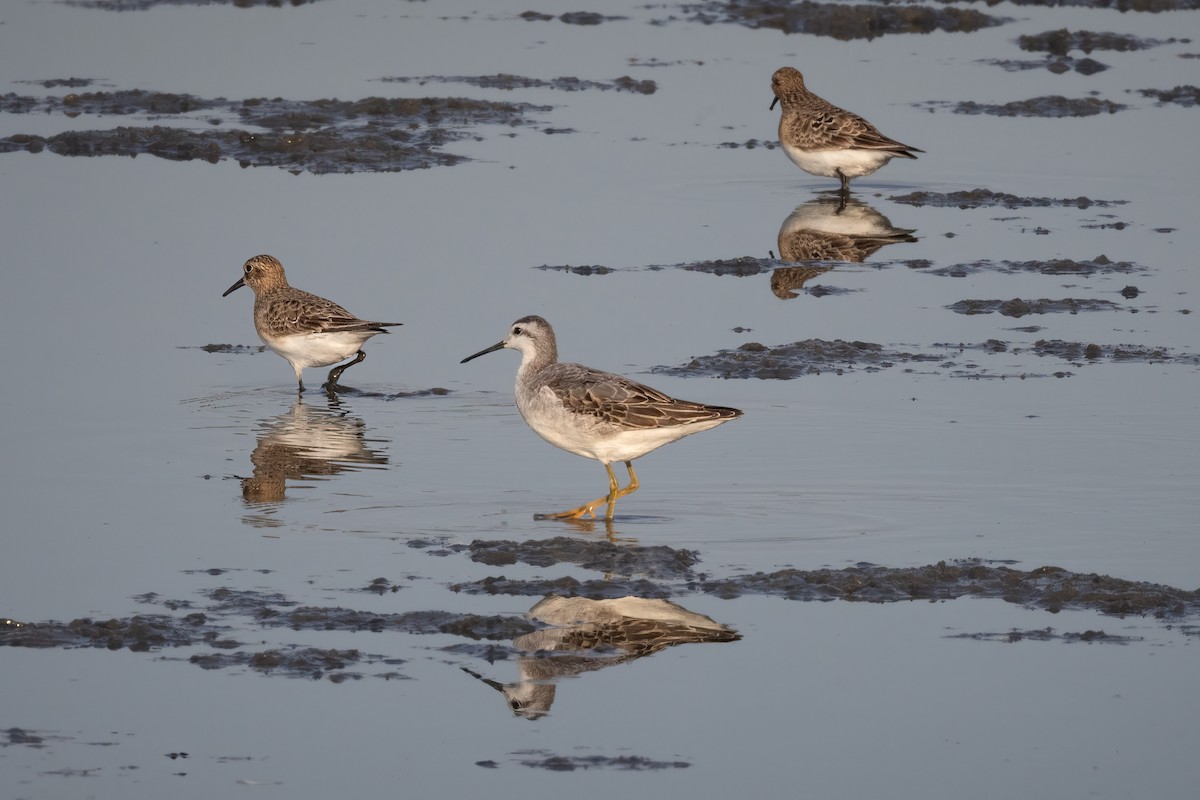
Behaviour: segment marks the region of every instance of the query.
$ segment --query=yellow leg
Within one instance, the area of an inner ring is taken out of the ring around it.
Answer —
[[[576,508],[561,512],[535,515],[535,519],[581,519],[585,514],[595,518],[595,510],[602,504],[607,506],[605,517],[606,521],[611,522],[614,516],[616,500],[637,490],[640,485],[630,461],[625,462],[630,478],[630,484],[621,490],[616,477],[609,464],[604,465],[608,475],[610,485],[608,494]]]

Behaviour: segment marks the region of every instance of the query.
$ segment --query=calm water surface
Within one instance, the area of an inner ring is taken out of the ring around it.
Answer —
[[[396,790],[410,796],[782,793],[921,796],[1191,797],[1196,783],[1196,622],[1041,611],[990,599],[882,604],[806,603],[754,596],[725,600],[662,580],[674,602],[739,631],[737,643],[689,644],[560,680],[548,715],[524,720],[463,666],[500,685],[518,681],[518,659],[461,634],[293,630],[211,610],[217,588],[378,615],[430,611],[522,617],[540,598],[451,590],[482,579],[628,579],[568,563],[491,565],[471,560],[460,544],[606,535],[532,518],[599,495],[604,470],[539,441],[512,407],[513,352],[459,365],[526,313],[554,323],[563,358],[633,375],[677,396],[745,409],[744,419],[655,453],[638,465],[643,489],[620,503],[612,536],[620,544],[692,549],[711,577],[871,563],[898,569],[973,557],[1196,589],[1200,582],[1197,518],[1197,329],[1195,108],[1156,104],[1136,91],[1200,84],[1195,42],[1091,54],[1108,72],[1006,71],[986,59],[1041,59],[1016,47],[1016,37],[1065,27],[1166,40],[1196,26],[1197,15],[981,5],[1011,22],[970,34],[899,35],[852,42],[692,21],[681,6],[604,5],[601,25],[523,20],[521,12],[578,12],[578,6],[328,0],[296,7],[168,6],[120,12],[44,0],[0,8],[3,91],[31,97],[140,88],[216,99],[457,95],[549,106],[528,128],[489,128],[445,148],[474,160],[457,166],[384,174],[320,175],[230,163],[0,154],[0,235],[6,257],[0,354],[8,385],[0,404],[5,553],[0,562],[0,615],[26,622],[207,610],[248,653],[269,647],[361,650],[360,680],[290,679],[240,665],[202,670],[188,658],[220,651],[206,644],[146,651],[7,647],[0,651],[8,690],[0,704],[0,786],[5,797],[313,797]],[[776,148],[769,75],[784,63],[804,69],[812,89],[928,152],[853,183],[856,198],[917,238],[810,280],[835,291],[780,299],[767,272],[740,277],[677,268],[682,264],[778,254],[780,226],[834,183],[798,172]],[[256,345],[248,292],[220,298],[248,256],[276,254],[295,283],[367,317],[403,320],[394,336],[375,338],[345,381],[363,391],[331,402],[318,391],[296,400],[290,367],[271,353],[205,353],[204,344]],[[752,342],[773,346],[809,339],[860,341],[941,358],[773,381],[651,373]],[[928,101],[996,103],[1093,92],[1130,108],[1085,119],[955,114]],[[655,94],[382,82],[382,77],[495,75],[655,80]],[[895,202],[901,194],[982,189],[1025,197],[1125,201],[1118,205],[962,209]],[[0,137],[136,125],[208,125],[200,120],[0,113]],[[1110,300],[1116,309],[1024,316],[954,313],[952,303],[1015,298]],[[1033,353],[1037,340],[1168,348],[1171,361],[1068,360]],[[995,268],[1002,263],[1100,257],[1135,268],[1075,275]],[[1059,634],[1102,630],[1122,643],[980,639],[979,635],[1047,629]],[[30,83],[72,77],[96,81],[83,90]],[[994,339],[1006,352],[956,350]],[[601,275],[537,267],[607,266]],[[936,270],[990,262],[957,278]],[[396,591],[362,591],[376,577]]]

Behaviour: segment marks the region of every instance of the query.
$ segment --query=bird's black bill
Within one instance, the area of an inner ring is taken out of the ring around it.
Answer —
[[[222,297],[228,296],[229,294],[245,285],[244,279],[240,278],[237,282],[236,282],[228,289],[222,294]]]
[[[465,363],[478,357],[503,348],[505,343],[501,341],[492,346],[480,351],[461,360],[460,363]]]
[[[779,99],[777,95],[772,101],[769,107],[769,110],[772,110],[779,101]]]

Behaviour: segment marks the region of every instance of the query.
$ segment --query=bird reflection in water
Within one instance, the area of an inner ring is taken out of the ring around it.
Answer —
[[[554,700],[557,680],[633,661],[677,644],[736,641],[741,638],[735,630],[666,600],[632,597],[604,600],[551,595],[538,603],[528,612],[531,619],[553,626],[514,638],[513,646],[522,653],[517,662],[519,678],[516,682],[503,684],[466,668],[462,669],[503,694],[514,715],[535,720],[548,713]]]
[[[867,204],[856,199],[834,196],[814,199],[797,207],[782,223],[777,239],[780,260],[788,262],[837,262],[862,263],[885,245],[916,242],[915,229],[895,228],[889,219]],[[776,268],[771,275],[771,291],[782,299],[795,298],[808,280],[833,269],[831,264]]]
[[[384,442],[367,438],[364,420],[348,413],[334,396],[326,405],[316,406],[297,401],[288,412],[258,422],[257,444],[250,456],[254,474],[241,479],[243,499],[248,506],[261,507],[285,501],[287,482],[327,478],[344,472],[387,465],[388,457],[373,447]],[[274,524],[269,518],[259,515],[249,520],[252,524],[269,526]]]

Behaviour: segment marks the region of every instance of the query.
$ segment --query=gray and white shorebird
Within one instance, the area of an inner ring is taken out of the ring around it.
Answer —
[[[616,500],[640,488],[632,461],[668,443],[743,416],[740,410],[680,400],[622,376],[573,363],[559,363],[555,335],[549,323],[540,316],[526,316],[514,322],[503,340],[462,360],[460,364],[503,348],[519,350],[522,358],[516,377],[515,397],[518,410],[530,428],[549,443],[578,455],[600,461],[605,467],[610,482],[607,495],[564,512],[535,515],[539,518],[579,519],[587,515],[594,517],[596,508],[606,504],[605,519],[612,522]],[[611,466],[612,462],[624,462],[629,474],[629,484],[621,489]]]
[[[883,135],[868,120],[832,104],[809,91],[800,72],[792,67],[783,67],[774,72],[771,83],[775,97],[769,108],[782,102],[782,112],[779,124],[779,139],[784,152],[792,162],[805,171],[818,176],[839,178],[841,185],[840,190],[843,195],[849,194],[849,180],[871,174],[896,157],[915,159],[923,150],[900,143]]]
[[[244,286],[250,286],[255,294],[253,314],[256,331],[267,347],[288,361],[294,369],[300,393],[304,391],[302,370],[307,367],[325,367],[354,356],[353,360],[330,371],[324,388],[331,392],[344,389],[337,383],[344,370],[366,358],[361,346],[368,339],[403,323],[369,321],[358,318],[337,303],[290,286],[281,263],[271,255],[257,255],[244,263],[242,277],[223,293],[223,297]]]

